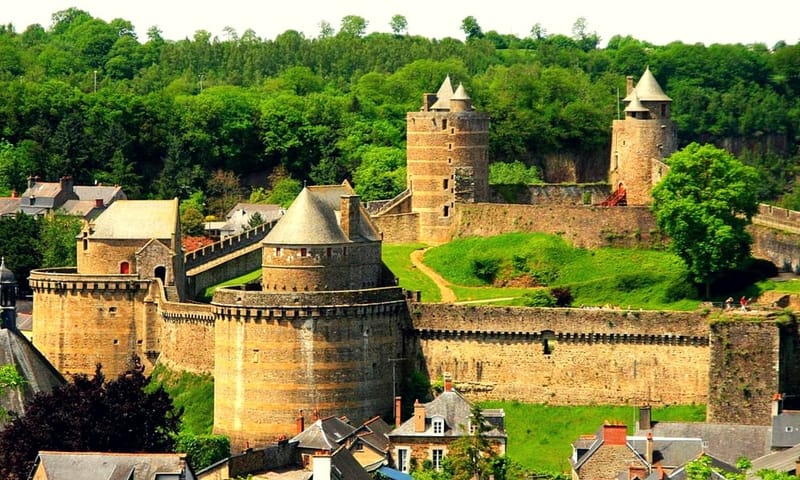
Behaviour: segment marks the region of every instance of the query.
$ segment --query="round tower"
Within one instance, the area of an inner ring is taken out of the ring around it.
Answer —
[[[447,242],[451,237],[450,230],[454,209],[458,203],[484,202],[488,200],[488,160],[489,116],[474,110],[471,100],[462,84],[454,91],[448,75],[436,94],[424,94],[421,111],[407,113],[407,186],[411,194],[412,211],[419,214],[419,241]]]
[[[670,117],[671,98],[665,94],[648,67],[634,88],[632,77],[627,77],[627,93],[625,99],[624,119],[614,119],[612,127],[612,142],[609,180],[614,190],[623,187],[627,194],[627,205],[647,205],[651,203],[651,189],[666,171],[662,160],[672,154],[676,148],[676,128]]]
[[[391,412],[393,395],[391,358],[398,356],[401,325],[407,315],[403,293],[381,261],[381,238],[354,192],[346,184],[339,186],[318,186],[305,188],[263,242],[262,287],[260,291],[221,289],[214,293],[213,302],[215,318],[215,395],[214,432],[229,436],[234,451],[270,443],[283,436],[290,437],[296,434],[297,413],[318,411],[323,415],[344,415],[356,422]]]

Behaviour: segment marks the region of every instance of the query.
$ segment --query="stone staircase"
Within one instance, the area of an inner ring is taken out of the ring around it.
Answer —
[[[177,288],[173,285],[165,285],[164,288],[165,300],[173,302],[180,302],[180,297]]]

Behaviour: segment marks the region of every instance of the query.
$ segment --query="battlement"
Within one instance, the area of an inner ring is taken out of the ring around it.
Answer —
[[[791,233],[800,233],[800,212],[765,204],[759,204],[757,215],[753,217],[753,223],[759,225],[776,228],[787,231]]]
[[[151,281],[141,279],[135,274],[102,274],[94,275],[78,274],[75,267],[56,268],[32,270],[29,279],[29,284],[34,291],[76,291],[115,290],[132,292],[147,289]]]
[[[229,254],[233,251],[258,243],[265,238],[277,222],[277,219],[275,221],[263,224],[234,236],[228,237],[207,246],[185,253],[184,258],[185,267],[187,271]]]

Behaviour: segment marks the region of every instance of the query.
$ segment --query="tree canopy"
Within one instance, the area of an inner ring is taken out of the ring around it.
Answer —
[[[147,381],[140,368],[134,367],[114,380],[106,381],[99,364],[94,376],[76,375],[71,382],[55,389],[50,393],[37,393],[26,409],[26,414],[13,420],[0,433],[0,477],[11,480],[27,478],[39,450],[128,452],[148,452],[155,453],[172,451],[179,426],[179,412],[175,411],[168,395],[161,387],[147,394],[144,389]]]
[[[722,272],[739,267],[749,258],[751,239],[745,228],[757,210],[756,186],[760,179],[755,169],[742,163],[726,151],[707,144],[692,143],[668,158],[669,171],[661,181],[654,187],[652,208],[659,226],[671,239],[670,246],[686,264],[693,281],[705,285],[707,295],[714,279]]]

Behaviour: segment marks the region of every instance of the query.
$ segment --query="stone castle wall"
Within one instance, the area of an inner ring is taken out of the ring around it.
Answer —
[[[250,245],[245,247],[236,254],[231,254],[226,258],[217,259],[204,267],[197,267],[187,275],[188,292],[189,298],[200,298],[209,286],[215,285],[246,274],[260,268],[262,261],[262,250],[259,245]]]
[[[213,374],[214,362],[215,323],[212,305],[206,304],[192,304],[169,302],[159,302],[159,309],[160,317],[163,323],[158,348],[159,355],[158,361],[175,370],[183,370],[198,374]]]
[[[544,206],[580,206],[598,204],[607,198],[610,194],[610,186],[604,182],[596,184],[568,185],[554,184],[532,185],[490,185],[490,202],[498,204],[518,204]]]
[[[654,218],[647,207],[596,207],[590,206],[580,207],[497,204],[459,205],[453,233],[455,237],[480,236],[489,236],[512,232],[540,232],[561,235],[577,247],[592,248],[610,246],[650,246],[661,245],[662,239],[658,232]]]
[[[418,241],[419,216],[417,213],[403,213],[405,214],[387,215],[383,215],[372,217],[372,220],[383,236],[384,241],[399,243],[410,243]]]
[[[230,436],[233,452],[248,446],[265,444],[282,435],[292,436],[295,431],[297,412],[318,409],[321,415],[345,415],[357,424],[378,414],[390,414],[393,405],[392,363],[388,361],[398,350],[401,329],[408,316],[402,291],[398,287],[357,292],[318,292],[307,294],[279,294],[270,299],[269,293],[222,289],[214,296],[215,332],[215,399],[214,432]]]
[[[142,247],[142,240],[112,240],[90,239],[78,241],[77,256],[77,271],[86,274],[119,274],[121,262],[128,262],[130,268],[129,273],[134,274],[140,273],[144,277],[152,276],[152,272],[137,272],[136,251]]]
[[[456,387],[474,400],[498,399],[567,405],[594,403],[623,404],[649,402],[655,405],[705,403],[708,395],[710,355],[707,320],[696,313],[668,312],[631,312],[610,310],[507,308],[424,304],[413,304],[412,309],[413,336],[407,337],[406,351],[417,351],[418,367],[435,379],[445,372],[452,373]]]

